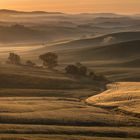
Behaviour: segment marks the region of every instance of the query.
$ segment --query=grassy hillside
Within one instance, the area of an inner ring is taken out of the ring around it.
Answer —
[[[32,139],[43,140],[47,139],[58,140],[66,139],[73,140],[95,140],[101,139],[108,140],[123,140],[127,138],[129,140],[139,139],[140,135],[139,131],[140,121],[139,117],[136,115],[131,115],[128,113],[126,113],[127,107],[127,102],[117,104],[126,106],[121,106],[126,111],[119,111],[123,109],[120,109],[111,110],[107,108],[101,108],[101,106],[92,106],[84,101],[89,97],[95,95],[95,98],[100,95],[101,90],[104,90],[98,82],[94,82],[87,78],[81,77],[75,77],[67,75],[62,72],[58,71],[50,71],[45,69],[39,68],[33,68],[22,66],[18,66],[2,64],[0,66],[0,125],[0,139],[9,140],[13,139],[16,140],[34,140]],[[139,86],[136,82],[134,88],[130,91],[135,90],[134,95],[131,99],[133,104],[130,109],[134,111],[135,113],[138,111],[137,105],[138,102],[134,102],[139,98],[136,95],[136,91]],[[129,83],[126,88],[130,90],[131,83]],[[121,100],[127,98],[127,96],[122,96]],[[126,84],[123,84],[122,87],[124,88]],[[133,110],[133,107],[136,107],[137,109]],[[123,91],[122,89],[119,91]]]
[[[90,79],[85,77],[73,77],[73,76],[64,74],[63,71],[56,71],[58,70],[51,71],[46,69],[38,68],[34,68],[23,66],[18,66],[6,64],[1,64],[0,67],[0,124],[0,139],[4,139],[9,140],[13,139],[16,140],[34,140],[32,139],[43,140],[47,139],[58,140],[68,139],[71,140],[96,140],[100,139],[107,140],[122,140],[126,139],[131,140],[139,139],[140,137],[139,129],[140,123],[139,115],[137,115],[139,110],[137,99],[138,99],[136,92],[139,86],[136,82],[135,86],[131,89],[131,83],[128,84],[126,88],[123,88],[127,85],[122,85],[123,89],[119,90],[121,91],[125,90],[132,91],[125,96],[121,96],[120,100],[124,100],[130,97],[130,102],[124,102],[119,104],[117,109],[115,105],[115,109],[110,103],[108,108],[96,105],[94,106],[84,101],[89,97],[96,95],[93,97],[99,96],[101,91],[105,89],[101,87],[101,84]],[[129,103],[131,103],[130,113],[128,111],[128,107]],[[117,99],[116,96],[112,99]],[[113,100],[115,104],[117,103]],[[133,97],[131,93],[133,93]]]
[[[41,68],[34,68],[23,66],[18,66],[3,64],[5,65],[0,65],[0,88],[22,88],[27,89],[25,88],[34,89],[74,89],[85,88],[93,84],[93,83],[92,79],[81,77],[75,77],[67,75],[63,72],[57,71],[58,70],[51,71]]]
[[[82,62],[83,64],[87,66],[89,71],[94,71],[104,75],[112,81],[140,81],[139,55],[140,49],[139,45],[140,43],[140,32],[125,32],[113,33],[92,38],[82,37],[78,40],[75,40],[83,33],[90,33],[88,28],[79,26],[75,28],[75,23],[74,25],[68,22],[64,22],[62,27],[53,27],[46,29],[46,25],[31,28],[17,25],[15,26],[1,28],[1,33],[0,40],[4,42],[19,41],[34,41],[39,40],[44,42],[48,35],[47,32],[54,34],[52,38],[59,37],[65,39],[61,41],[48,42],[47,46],[38,48],[34,50],[30,49],[17,49],[18,43],[14,49],[21,57],[23,64],[27,60],[31,60],[38,64],[42,63],[38,59],[39,55],[49,51],[57,52],[59,59],[59,65],[56,70],[50,70],[39,67],[28,67],[23,65],[15,66],[17,65],[4,64],[7,58],[8,52],[6,49],[1,50],[0,71],[0,139],[5,140],[70,140],[126,140],[136,140],[140,139],[140,109],[139,82],[132,83],[128,82],[121,82],[108,85],[108,90],[105,91],[105,86],[103,82],[92,80],[90,77],[76,76],[69,75],[64,73],[64,67],[70,63]],[[64,25],[70,26],[72,27],[63,27]],[[68,39],[65,38],[73,36],[73,37]],[[77,37],[74,41],[75,35]]]
[[[95,46],[91,47],[77,48],[64,50],[58,51],[55,52],[58,53],[59,57],[59,61],[63,64],[76,62],[80,62],[85,63],[88,67],[89,68],[97,72],[100,72],[105,75],[112,80],[123,81],[140,81],[140,74],[139,70],[140,66],[139,59],[140,48],[139,46],[140,42],[139,40],[136,40],[132,41],[124,42],[110,45],[95,47],[97,48],[93,47]]]
[[[20,53],[23,59],[27,60],[30,59],[35,61],[38,63],[40,63],[38,59],[39,55],[50,51],[54,52],[58,54],[59,62],[59,66],[60,68],[64,68],[68,63],[72,63],[81,62],[85,64],[88,68],[97,72],[99,72],[106,75],[107,76],[112,80],[123,81],[139,81],[140,79],[140,73],[139,66],[140,68],[139,62],[139,58],[140,46],[139,48],[140,41],[138,40],[133,40],[110,44],[108,45],[100,45],[98,46],[94,45],[94,39],[85,39],[87,40],[82,40],[83,42],[80,40],[70,42],[68,41],[62,42],[58,42],[57,45],[52,45],[45,47],[44,47],[30,51],[23,52]],[[125,39],[125,34],[122,33],[124,37]]]
[[[73,15],[56,12],[49,12],[39,11],[27,12],[2,9],[0,13],[1,20],[0,25],[0,140],[127,140],[136,140],[140,139],[140,78],[140,46],[139,48],[140,40],[140,18],[137,16],[126,16],[109,13],[86,14],[86,13]],[[58,56],[58,65],[55,70],[51,70],[41,67],[42,63],[38,56],[47,52],[55,52]],[[69,64],[74,64],[79,62],[88,68],[88,75],[85,76],[65,74],[64,68]],[[22,65],[14,65],[6,63],[10,51],[20,55]],[[34,66],[24,66],[28,59],[37,64]],[[100,74],[108,78],[113,83],[106,85],[107,81],[103,80],[103,76],[98,79]],[[93,76],[90,72],[96,73]]]
[[[109,89],[106,91],[98,95],[91,97],[86,100],[89,104],[98,105],[96,106],[101,106],[109,108],[113,108],[118,111],[123,112],[132,116],[135,116],[140,117],[140,94],[139,96],[140,88],[140,84],[139,82],[135,82],[131,83],[127,82],[125,83],[116,83],[109,85],[108,86]]]
[[[97,48],[95,47],[100,46],[112,44],[115,44],[121,42],[125,42],[134,40],[138,40],[140,39],[139,35],[140,37],[140,32],[120,32],[118,33],[114,33],[101,36],[98,36],[93,38],[85,39],[81,39],[77,40],[64,43],[61,43],[57,45],[53,45],[45,47],[44,48],[42,51],[47,50],[51,50],[51,51],[55,50],[59,50],[76,49],[82,47],[86,49],[86,48],[91,47]]]
[[[137,58],[135,59],[124,63],[123,65],[129,67],[139,67],[140,62],[140,58]]]
[[[140,40],[133,40],[135,41],[131,41],[120,43],[109,45],[97,47],[94,47],[94,44],[93,47],[75,48],[70,49],[66,50],[56,51],[60,56],[60,59],[65,61],[69,61],[69,62],[74,60],[81,61],[85,61],[102,60],[111,60],[109,59],[116,60],[128,60],[134,57],[134,58],[139,56],[140,48],[139,46]]]

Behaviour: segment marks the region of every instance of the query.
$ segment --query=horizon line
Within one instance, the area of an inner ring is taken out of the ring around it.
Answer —
[[[2,11],[6,10],[5,11],[7,10],[8,11],[23,12],[42,12],[51,13],[55,13],[70,14],[109,14],[124,15],[136,15],[140,14],[140,12],[138,13],[130,13],[124,12],[126,13],[118,12],[91,12],[93,11],[89,12],[67,12],[57,11],[53,11],[39,10],[24,10],[12,9],[0,8],[0,11],[4,10]]]

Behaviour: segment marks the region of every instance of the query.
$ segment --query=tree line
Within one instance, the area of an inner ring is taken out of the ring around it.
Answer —
[[[46,53],[42,55],[39,56],[39,58],[42,62],[44,67],[47,67],[48,69],[52,69],[57,66],[58,62],[58,58],[57,54],[51,52],[47,52],[49,53]],[[20,55],[19,55],[15,53],[9,53],[9,57],[8,58],[7,63],[12,64],[19,65],[23,65],[21,61],[21,59]],[[30,60],[27,60],[24,65],[34,67],[32,66],[36,66],[36,64]]]
[[[102,81],[109,82],[107,78],[103,75],[95,73],[95,72],[90,70],[84,65],[80,63],[75,63],[77,64],[70,64],[65,67],[65,73],[68,74],[75,76],[84,76],[92,78],[94,80],[98,81]],[[42,62],[42,65],[44,68],[53,69],[57,66],[58,66],[58,55],[56,53],[50,52],[46,52],[48,53],[45,53],[39,56],[39,58]],[[8,58],[7,63],[17,65],[23,65],[21,62],[21,58],[20,55],[19,55],[15,53],[9,53],[9,57]],[[24,65],[26,66],[33,67],[37,66],[35,65],[37,64],[31,61],[32,60],[27,60]]]

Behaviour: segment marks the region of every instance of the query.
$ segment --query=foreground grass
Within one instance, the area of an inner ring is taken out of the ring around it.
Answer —
[[[94,82],[87,78],[83,78],[79,79],[71,76],[65,75],[64,73],[51,71],[35,68],[28,68],[21,66],[10,66],[10,70],[8,65],[2,65],[0,68],[0,77],[1,75],[0,84],[0,139],[5,140],[72,140],[122,140],[126,139],[130,140],[139,139],[140,137],[140,120],[138,117],[129,115],[115,110],[103,108],[99,106],[91,106],[85,103],[85,99],[93,95],[99,96],[97,94],[101,92],[102,88],[101,88],[99,83]]]
[[[1,134],[0,137],[1,140],[126,140],[126,138],[116,138],[102,137],[98,137],[94,136],[96,137],[91,136],[93,137],[87,136],[80,136],[76,135],[78,136],[70,135],[72,136],[65,135],[61,136],[63,135],[40,135],[34,134],[36,135],[29,135],[31,134],[27,135],[28,134],[24,135],[19,134],[21,135],[19,135],[15,134],[17,135],[11,134],[13,135],[6,135],[5,137],[5,134]],[[127,140],[139,140],[136,138],[127,138]]]
[[[4,124],[4,123],[11,124],[11,123],[16,124],[30,124],[51,125],[57,125],[78,126],[107,126],[105,125],[112,126],[140,126],[140,121],[138,118],[132,117],[110,112],[104,109],[103,109],[96,107],[89,106],[82,102],[76,98],[72,98],[52,97],[9,97],[3,98],[1,96],[0,101],[0,122]]]
[[[126,139],[131,140],[140,138],[140,130],[139,126],[137,126],[140,122],[138,118],[126,116],[110,112],[104,109],[87,105],[83,102],[81,102],[78,98],[46,97],[1,97],[0,100],[0,139],[9,140],[47,140],[45,139],[52,140],[101,140],[99,139],[106,140],[122,140]]]
[[[91,136],[95,137],[96,136],[101,137],[124,138],[140,138],[140,132],[138,127],[82,127],[84,126],[80,127],[76,126],[75,127],[71,126],[67,126],[45,125],[46,126],[38,125],[14,125],[7,124],[5,125],[0,125],[0,134],[22,134],[24,135],[29,134],[36,135],[34,134],[43,135],[60,135],[65,136],[63,135],[83,136],[87,136],[91,137]]]

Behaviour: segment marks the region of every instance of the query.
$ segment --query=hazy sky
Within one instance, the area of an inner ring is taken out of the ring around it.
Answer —
[[[107,12],[122,13],[131,14],[136,13],[140,13],[140,0],[0,0],[0,9],[9,9],[24,10],[28,11],[33,10],[37,10],[54,11],[58,11],[70,13],[74,13],[89,12]]]

